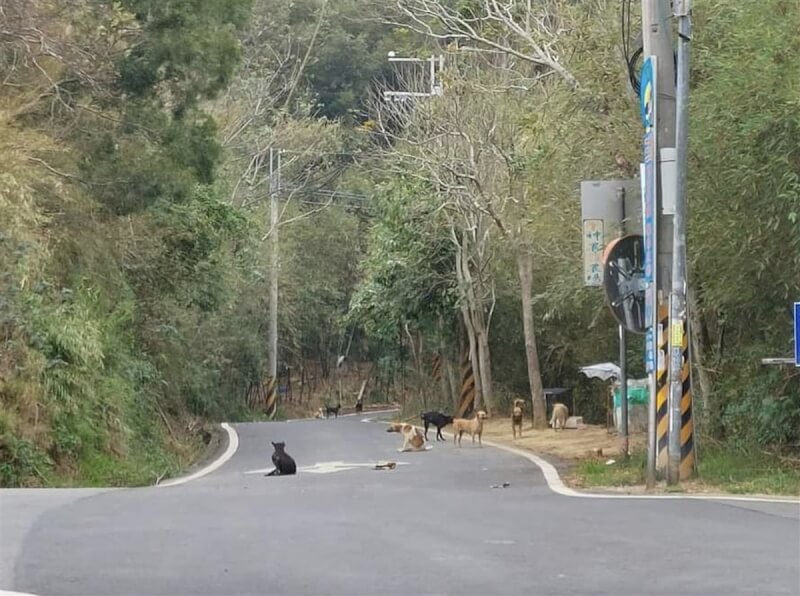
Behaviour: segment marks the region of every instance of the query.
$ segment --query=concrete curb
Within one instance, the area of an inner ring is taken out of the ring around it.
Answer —
[[[221,428],[227,432],[227,446],[225,450],[221,455],[204,467],[187,476],[171,479],[156,485],[157,488],[176,486],[184,484],[209,474],[219,468],[232,458],[238,449],[239,443],[238,435],[234,428],[227,423],[222,423]]]
[[[555,467],[539,456],[529,451],[489,441],[483,441],[484,445],[505,451],[526,459],[536,465],[541,471],[549,489],[553,492],[562,496],[576,498],[600,499],[679,500],[734,501],[743,502],[790,504],[800,505],[800,499],[788,497],[762,497],[718,494],[710,495],[686,494],[647,494],[643,495],[594,493],[580,492],[565,485]],[[453,433],[444,432],[442,434],[453,439]],[[418,429],[424,432],[424,427],[413,425]]]

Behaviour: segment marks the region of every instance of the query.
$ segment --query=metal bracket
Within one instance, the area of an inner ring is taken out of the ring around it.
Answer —
[[[690,16],[691,12],[691,0],[674,0],[673,9],[673,17],[685,17]]]

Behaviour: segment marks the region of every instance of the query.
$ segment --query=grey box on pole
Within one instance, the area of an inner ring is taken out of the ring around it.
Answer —
[[[660,158],[659,165],[660,169],[659,174],[659,182],[661,187],[662,205],[662,213],[665,215],[674,215],[677,190],[677,164],[676,157],[677,153],[676,148],[661,148],[659,154]]]

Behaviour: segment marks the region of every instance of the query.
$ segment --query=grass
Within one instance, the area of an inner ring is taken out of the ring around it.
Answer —
[[[710,486],[723,487],[726,492],[741,494],[745,493],[791,495],[800,496],[800,461],[782,460],[760,452],[752,453],[738,452],[717,448],[703,452],[699,462],[699,474],[702,482]]]
[[[668,487],[669,492],[719,492],[737,494],[800,495],[800,461],[776,457],[760,452],[738,451],[716,446],[702,451],[699,457],[698,479],[681,484],[678,488]],[[637,451],[626,460],[617,460],[613,465],[607,465],[604,460],[580,460],[573,470],[573,482],[581,487],[613,487],[640,486],[645,483],[646,467],[646,456],[644,451]]]
[[[189,466],[202,452],[205,444],[197,437],[186,437],[183,443],[168,447],[155,441],[148,441],[135,447],[124,457],[118,457],[103,451],[95,451],[86,454],[70,466],[51,471],[47,478],[49,486],[68,487],[128,487],[153,485],[158,478],[166,478],[178,474]]]
[[[634,452],[627,460],[617,459],[613,465],[606,464],[606,459],[598,460],[594,459],[580,460],[573,471],[575,483],[582,487],[616,487],[637,485],[645,483],[646,467],[646,457],[645,452]]]

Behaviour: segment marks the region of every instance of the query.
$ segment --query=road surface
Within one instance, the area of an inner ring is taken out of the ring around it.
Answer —
[[[327,420],[235,425],[240,444],[234,456],[212,473],[179,486],[117,490],[0,491],[0,556],[0,588],[39,595],[167,596],[184,595],[368,595],[473,594],[610,595],[800,595],[800,509],[799,505],[687,500],[580,499],[557,495],[548,488],[539,469],[524,458],[494,448],[438,443],[428,452],[398,454],[401,436],[386,433],[384,424],[351,417]],[[302,469],[298,476],[265,478],[259,470],[270,467],[271,441],[283,441]],[[376,471],[365,465],[381,460],[402,462],[394,471]],[[489,488],[509,481],[509,488]]]

